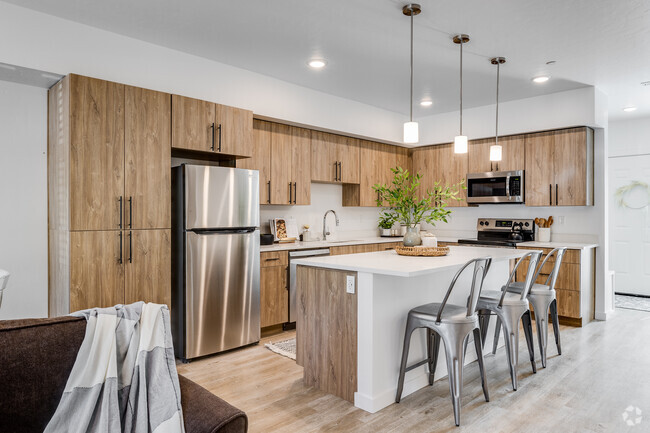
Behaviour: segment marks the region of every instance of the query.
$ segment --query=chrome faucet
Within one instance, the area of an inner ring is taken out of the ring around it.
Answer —
[[[326,211],[323,218],[323,238],[324,242],[327,238],[327,236],[331,234],[328,230],[327,232],[326,223],[327,215],[330,213],[334,214],[336,221],[336,226],[339,226],[339,219],[335,211],[330,209],[331,210]]]

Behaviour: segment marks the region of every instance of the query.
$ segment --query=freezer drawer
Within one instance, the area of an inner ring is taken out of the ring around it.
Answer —
[[[260,341],[260,278],[259,229],[246,232],[214,232],[204,233],[186,232],[185,320],[184,339],[185,345],[184,358],[189,359],[219,352]]]
[[[184,165],[185,183],[185,230],[204,229],[259,227],[259,172],[255,170],[248,170],[224,167]]]

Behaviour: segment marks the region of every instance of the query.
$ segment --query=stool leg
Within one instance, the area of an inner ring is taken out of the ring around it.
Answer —
[[[428,330],[431,334],[430,338],[429,359],[429,385],[433,385],[438,359],[439,350],[440,342],[440,337],[435,331]]]
[[[492,353],[495,354],[497,350],[500,333],[501,325],[501,321],[499,317],[497,315],[496,321],[495,332],[494,336]]]
[[[396,399],[395,398],[396,404],[400,402],[404,384],[405,372],[407,365],[408,356],[412,332],[415,330],[413,321],[409,315],[406,327],[401,362]]]
[[[465,339],[457,335],[455,339],[451,339],[448,337],[444,338],[446,354],[450,391],[451,395],[455,421],[456,425],[460,426],[461,398],[463,380],[462,376],[464,360],[463,351],[464,341]]]
[[[473,330],[474,337],[474,341],[481,378],[481,382],[486,402],[489,402],[489,395],[484,364],[482,345],[480,341],[480,330],[477,328]]]
[[[557,299],[553,299],[550,305],[550,310],[552,319],[555,338],[556,345],[558,353],[558,355],[561,355],[561,344],[560,340],[559,321],[557,309]]]
[[[535,311],[535,319],[540,349],[540,354],[543,368],[546,368],[547,352],[548,328],[548,318],[550,302],[550,298],[543,296],[536,296],[530,295],[529,299],[532,304]]]
[[[531,362],[533,373],[536,373],[536,364],[534,356],[534,343],[532,329],[532,323],[530,311],[529,309],[522,317],[522,322],[528,348],[530,360]]]
[[[491,315],[489,310],[479,310],[479,325],[481,333],[481,339],[482,347],[484,347],[490,320]]]
[[[519,323],[520,317],[515,317],[510,311],[506,311],[502,321],[507,354],[509,364],[513,390],[517,391],[517,378],[518,356],[518,341]]]

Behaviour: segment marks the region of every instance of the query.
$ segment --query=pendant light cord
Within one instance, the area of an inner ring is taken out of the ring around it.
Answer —
[[[464,135],[463,134],[463,35],[460,36],[460,136]]]
[[[500,62],[497,62],[497,78],[496,99],[496,115],[495,136],[495,145],[498,145],[498,135],[499,113],[499,93],[500,71]]]
[[[413,26],[414,12],[411,8],[410,19],[411,19],[410,48],[410,121],[413,122],[413,51]]]

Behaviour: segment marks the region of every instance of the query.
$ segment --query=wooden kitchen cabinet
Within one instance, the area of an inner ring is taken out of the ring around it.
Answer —
[[[236,161],[237,168],[250,169],[259,171],[259,182],[260,204],[271,204],[270,185],[271,187],[271,135],[272,123],[255,119],[253,122],[253,144],[250,158],[240,159]]]
[[[260,277],[261,327],[263,328],[288,322],[288,274],[288,251],[280,251],[278,252],[267,252],[261,253]]]
[[[293,183],[293,205],[309,205],[311,202],[311,131],[303,128],[291,127],[292,144],[291,151],[292,162],[291,171],[291,180]]]
[[[172,95],[172,147],[176,149],[219,153],[227,155],[247,157],[251,156],[253,143],[253,116],[252,111],[222,105],[178,95]]]
[[[171,306],[171,229],[158,229],[156,230],[136,230],[124,232],[126,243],[124,265],[126,272],[126,277],[124,293],[125,303],[131,303],[139,301],[152,302]]]
[[[490,161],[489,157],[490,147],[496,143],[494,138],[475,140],[469,141],[468,152],[468,173],[478,173],[496,171],[504,171],[525,170],[525,135],[515,135],[513,136],[499,137],[499,143],[502,147],[502,161],[494,162]]]
[[[527,135],[525,139],[526,155],[525,196],[526,206],[580,206],[593,205],[593,130],[583,127],[564,130],[552,131]]]
[[[125,228],[142,229],[171,228],[171,197],[170,180],[171,155],[170,151],[171,99],[169,94],[128,86],[125,91],[125,180],[124,184]]]
[[[466,186],[466,176],[468,172],[468,154],[456,154],[453,150],[453,144],[443,144],[439,145],[415,149],[412,152],[412,159],[413,173],[420,173],[422,176],[420,188],[421,197],[428,190],[433,190],[436,182],[440,182],[441,186],[448,185],[455,185],[462,181]],[[451,200],[447,202],[447,207],[463,207],[467,206],[466,195],[466,189],[461,189],[459,196],[463,199],[460,201]]]
[[[68,98],[69,104],[60,115],[68,118],[62,120],[66,124],[67,135],[62,130],[61,143],[50,142],[50,146],[69,146],[64,152],[69,154],[69,161],[61,161],[66,167],[57,166],[69,177],[66,197],[56,197],[70,201],[60,205],[69,206],[69,230],[105,230],[118,229],[123,217],[120,213],[119,199],[124,196],[124,140],[125,136],[124,85],[76,75],[69,75],[59,84],[62,88],[62,92],[69,92]],[[49,116],[55,116],[59,107],[53,107],[54,111],[50,112]],[[51,98],[56,98],[55,91],[50,91]]]
[[[358,139],[316,131],[311,131],[311,180],[317,182],[342,183],[348,183],[355,184],[359,183],[360,149]]]
[[[397,246],[401,245],[403,242],[387,242],[385,243],[366,244],[356,245],[351,245],[330,247],[330,255],[337,255],[354,254],[380,251],[393,250]]]

